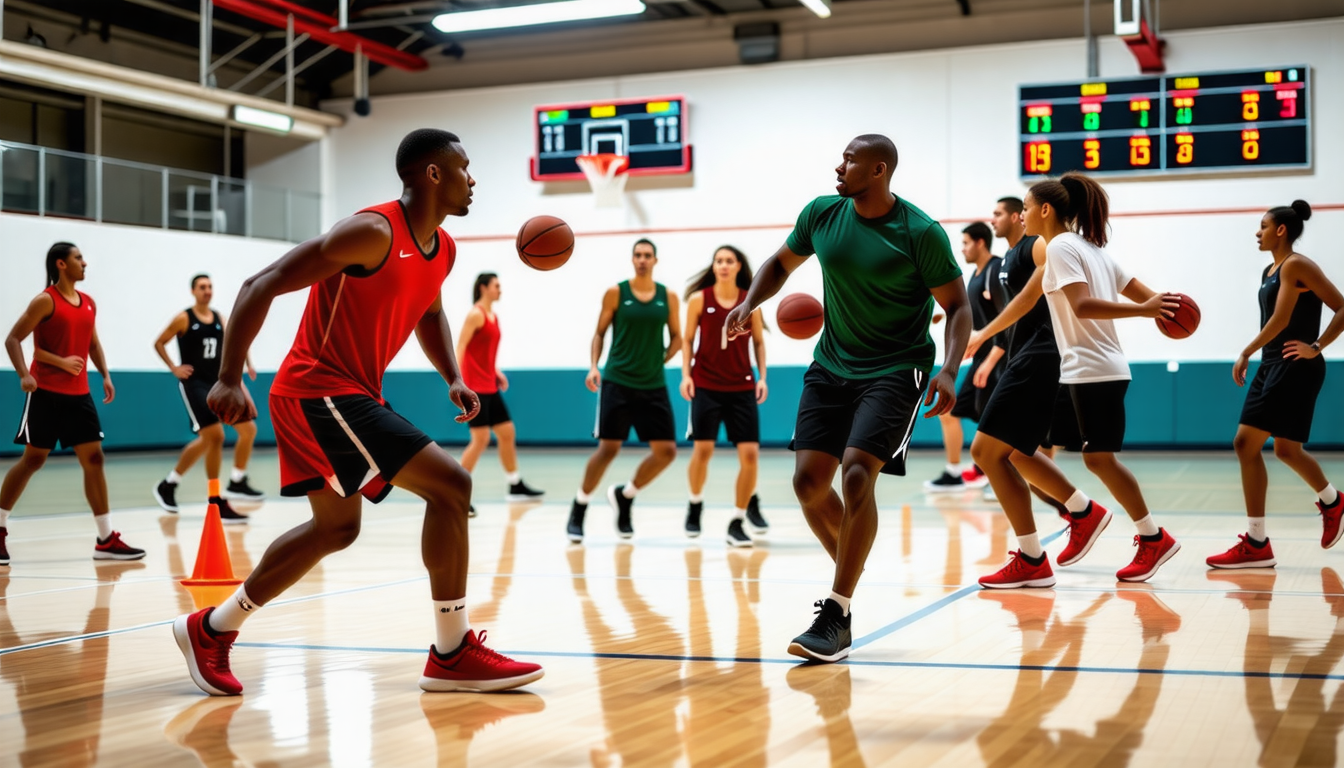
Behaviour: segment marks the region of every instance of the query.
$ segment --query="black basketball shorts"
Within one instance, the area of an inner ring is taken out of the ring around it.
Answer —
[[[843,460],[845,448],[855,448],[886,460],[882,473],[903,476],[912,432],[929,378],[928,372],[915,369],[901,370],[870,379],[844,379],[814,362],[805,373],[794,437],[790,444],[792,450],[817,450]]]
[[[979,432],[1005,443],[1023,454],[1033,455],[1040,446],[1062,445],[1072,433],[1076,433],[1075,417],[1067,394],[1061,394],[1059,382],[1060,360],[1057,354],[1019,354],[1010,360],[989,397],[978,424]]]
[[[754,391],[719,391],[697,387],[690,408],[687,439],[694,441],[716,441],[721,424],[725,426],[728,441],[734,445],[741,443],[759,443],[759,414]]]
[[[511,421],[511,417],[502,395],[498,392],[484,394],[478,393],[480,409],[477,415],[467,423],[470,428],[488,428]]]
[[[1274,437],[1304,443],[1309,439],[1317,399],[1324,383],[1326,368],[1325,360],[1319,356],[1309,360],[1282,360],[1260,365],[1249,387],[1239,423],[1268,432]]]
[[[58,443],[66,449],[85,443],[102,441],[104,437],[92,394],[72,395],[56,393],[38,388],[35,392],[27,393],[19,428],[13,443],[48,450],[56,449]]]
[[[599,439],[627,440],[632,425],[639,440],[645,442],[677,439],[672,409],[666,387],[645,390],[636,389],[605,380],[600,388],[594,436]]]

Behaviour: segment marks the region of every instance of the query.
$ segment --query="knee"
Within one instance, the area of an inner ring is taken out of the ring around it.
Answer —
[[[670,463],[676,458],[677,450],[675,443],[670,441],[660,441],[651,445],[651,451],[654,457],[659,461],[665,463]]]
[[[745,467],[756,467],[759,462],[759,448],[751,448],[740,451],[739,457],[741,465]]]
[[[439,473],[437,484],[428,490],[426,500],[432,509],[453,509],[460,506],[464,514],[470,502],[473,486],[472,475],[458,464],[454,463]]]
[[[248,421],[233,425],[234,430],[241,439],[250,439],[256,436],[257,428],[254,422]]]
[[[698,463],[705,463],[709,461],[713,454],[714,448],[714,443],[707,441],[698,441],[693,444],[691,460]]]
[[[25,453],[21,458],[19,463],[23,465],[28,472],[35,472],[42,468],[46,462],[47,458],[47,453],[33,454]]]
[[[1002,452],[995,446],[987,442],[978,435],[971,443],[970,450],[973,461],[979,466],[983,467],[987,465],[1001,461],[1003,457]]]
[[[798,499],[805,503],[820,496],[824,495],[830,491],[830,485],[825,477],[816,475],[800,470],[795,473],[792,480],[795,493]]]
[[[1234,450],[1239,457],[1245,458],[1259,453],[1263,445],[1263,441],[1258,442],[1250,435],[1240,430],[1235,436],[1233,442],[1233,446]],[[1279,441],[1275,441],[1276,453]]]
[[[864,498],[871,493],[875,480],[874,472],[866,466],[854,464],[842,468],[842,486],[844,497],[848,500],[855,500]]]
[[[490,440],[490,431],[487,429],[474,429],[470,431],[469,442],[472,447],[483,448],[487,446]]]
[[[1274,454],[1278,459],[1286,461],[1296,458],[1301,452],[1301,444],[1294,441],[1291,441],[1275,438],[1273,445]]]
[[[199,437],[206,445],[212,448],[222,446],[224,439],[224,431],[221,425],[215,424],[200,431]]]
[[[361,529],[361,523],[359,517],[350,517],[352,518],[327,523],[319,528],[322,543],[327,552],[339,551],[349,547],[356,541]]]
[[[1094,473],[1112,467],[1116,462],[1115,454],[1109,453],[1085,453],[1083,455],[1084,464],[1088,470]]]
[[[91,469],[99,469],[103,467],[105,463],[105,455],[100,448],[81,457],[80,462],[83,467]]]

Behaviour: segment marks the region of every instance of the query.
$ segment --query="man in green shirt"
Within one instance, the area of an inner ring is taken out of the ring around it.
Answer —
[[[789,653],[813,660],[833,662],[847,657],[852,643],[850,601],[877,532],[877,510],[873,493],[878,473],[904,475],[906,454],[920,402],[930,406],[925,418],[949,412],[955,402],[956,377],[971,328],[971,311],[961,273],[944,230],[936,221],[889,191],[898,156],[894,144],[885,136],[870,133],[851,140],[837,169],[837,195],[818,197],[803,210],[787,242],[759,270],[745,299],[726,320],[730,337],[744,332],[751,312],[781,289],[790,274],[815,252],[819,260],[824,280],[824,329],[804,381],[792,448],[797,452],[793,486],[810,527],[836,563],[831,597],[816,603],[820,610],[810,629],[790,643]],[[935,348],[928,331],[935,301],[946,311],[945,358],[939,372],[930,378]],[[835,472],[842,468],[843,499],[831,488]]]
[[[583,482],[577,493],[567,525],[568,538],[575,543],[583,541],[585,513],[592,494],[612,460],[617,456],[633,425],[639,440],[649,443],[650,451],[628,483],[609,486],[606,496],[615,513],[617,534],[624,540],[633,537],[631,510],[636,494],[672,463],[676,456],[675,429],[663,368],[682,348],[677,295],[652,279],[657,259],[654,243],[640,238],[633,247],[634,278],[607,289],[591,347],[591,367],[585,382],[590,391],[599,392],[597,424],[594,433],[600,444],[587,463]],[[612,329],[612,345],[604,370],[598,368],[608,327]],[[664,343],[664,327],[670,337]]]

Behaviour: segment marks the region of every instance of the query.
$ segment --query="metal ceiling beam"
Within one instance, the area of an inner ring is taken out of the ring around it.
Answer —
[[[238,91],[244,86],[266,71],[281,59],[290,54],[294,48],[308,40],[310,36],[306,33],[297,37],[289,44],[273,55],[238,81],[229,86],[227,90]]]
[[[338,46],[331,45],[300,63],[294,67],[291,74],[296,77],[300,74],[332,53],[339,50]],[[263,97],[286,83],[288,77],[279,77],[252,95]]]

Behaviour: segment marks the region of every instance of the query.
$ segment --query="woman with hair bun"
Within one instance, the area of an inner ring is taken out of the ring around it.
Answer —
[[[1323,519],[1322,548],[1332,548],[1340,539],[1344,500],[1303,445],[1309,437],[1316,401],[1324,382],[1326,367],[1320,353],[1344,331],[1344,297],[1317,264],[1293,249],[1312,213],[1307,202],[1298,199],[1289,206],[1273,207],[1262,217],[1257,235],[1259,250],[1271,252],[1273,262],[1263,271],[1259,297],[1262,328],[1234,362],[1233,379],[1244,387],[1250,356],[1261,350],[1262,362],[1249,388],[1233,445],[1240,463],[1243,491],[1248,517],[1248,530],[1230,550],[1206,559],[1211,568],[1273,567],[1276,563],[1265,529],[1264,515],[1268,481],[1262,450],[1266,440],[1273,436],[1275,456],[1296,472],[1318,496],[1317,506]],[[1322,305],[1329,306],[1335,315],[1324,333],[1320,332]]]

